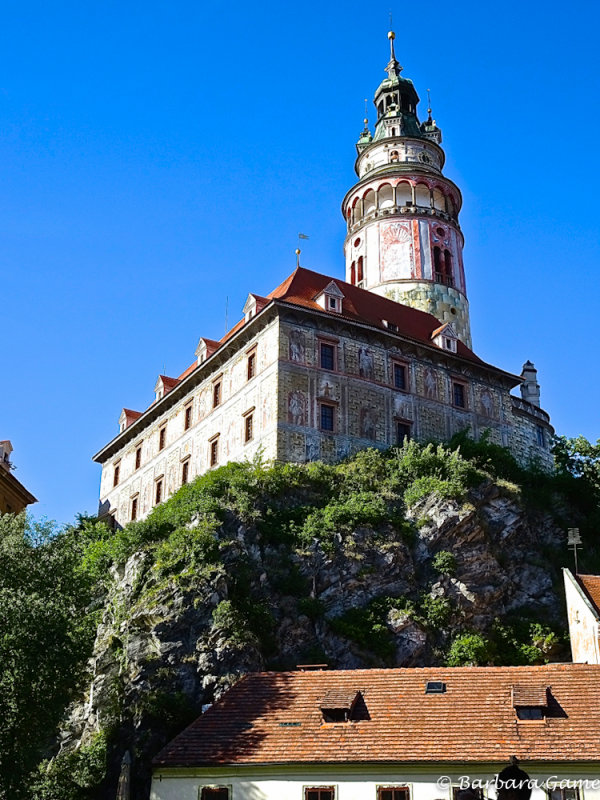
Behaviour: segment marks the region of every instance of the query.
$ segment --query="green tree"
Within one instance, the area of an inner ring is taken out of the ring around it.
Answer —
[[[36,523],[21,515],[0,515],[0,799],[11,800],[30,796],[26,787],[27,777],[38,763],[42,749],[47,746],[63,712],[77,686],[93,640],[96,620],[84,610],[90,599],[91,580],[79,567],[81,549],[91,530],[89,522],[58,534],[52,523]]]

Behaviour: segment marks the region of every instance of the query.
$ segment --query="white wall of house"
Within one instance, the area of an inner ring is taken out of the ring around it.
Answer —
[[[442,764],[421,766],[346,766],[262,768],[214,769],[183,769],[155,770],[150,800],[199,800],[202,786],[230,786],[230,800],[304,800],[304,788],[312,786],[335,786],[335,800],[377,800],[377,787],[382,786],[408,786],[411,800],[452,800],[452,785],[458,785],[463,775],[473,779],[493,781],[494,775],[506,766],[505,762],[491,765],[472,764],[446,766]],[[537,779],[541,787],[532,790],[531,800],[548,800],[548,796],[541,783],[550,779],[587,781],[579,791],[579,800],[600,800],[600,762],[593,765],[555,765],[534,766],[524,762],[519,766],[533,779]],[[496,797],[496,790],[491,785],[484,795],[492,800]],[[449,780],[437,784],[442,775]]]
[[[564,569],[565,593],[568,617],[570,642],[573,662],[579,663],[600,664],[600,624],[598,617],[589,601],[569,569]]]

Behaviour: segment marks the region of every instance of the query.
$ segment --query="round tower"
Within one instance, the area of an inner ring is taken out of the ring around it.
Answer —
[[[386,68],[387,75],[376,91],[374,99],[377,115],[374,135],[370,132],[367,118],[357,146],[358,156],[354,165],[359,180],[345,196],[342,208],[348,231],[345,241],[346,281],[410,306],[429,312],[443,323],[452,322],[458,337],[471,348],[470,322],[462,255],[464,241],[458,221],[462,200],[458,187],[442,174],[445,157],[441,144],[442,136],[428,108],[428,119],[421,124],[416,116],[419,98],[412,82],[401,76],[402,68],[396,59],[394,49],[394,32],[389,32],[390,60]]]

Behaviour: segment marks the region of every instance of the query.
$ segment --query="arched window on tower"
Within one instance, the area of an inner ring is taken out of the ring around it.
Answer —
[[[390,154],[390,162],[395,163],[399,161],[399,153],[397,150],[393,150]]]
[[[454,286],[453,266],[452,261],[452,254],[447,248],[444,252],[445,279],[445,283],[449,286]]]
[[[393,127],[391,129],[391,136],[394,137],[396,136],[396,129],[397,128]]]
[[[364,281],[363,266],[364,266],[363,255],[358,258],[357,266],[356,281],[356,285],[360,287]]]
[[[356,263],[354,260],[351,264],[350,277],[351,278],[350,283],[355,286],[356,280]]]
[[[442,262],[441,251],[440,247],[436,245],[433,249],[434,263],[434,280],[438,282],[442,282],[443,275],[442,272]]]
[[[384,111],[384,106],[383,99],[377,107],[378,115],[380,117],[383,115]]]

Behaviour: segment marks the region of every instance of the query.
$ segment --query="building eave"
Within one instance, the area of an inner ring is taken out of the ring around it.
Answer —
[[[29,505],[38,502],[37,498],[30,492],[26,488],[12,473],[0,468],[0,482],[4,483],[23,501],[25,505]]]

